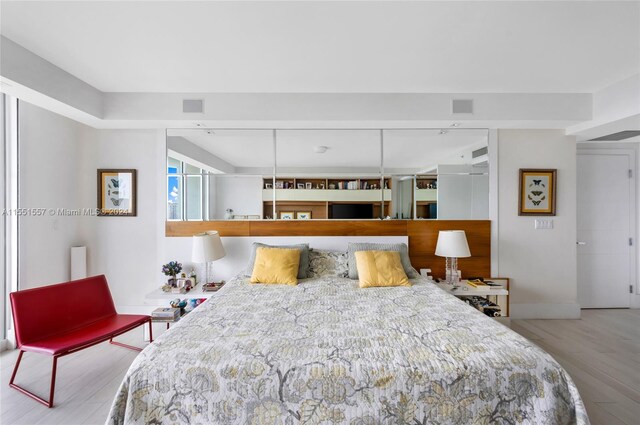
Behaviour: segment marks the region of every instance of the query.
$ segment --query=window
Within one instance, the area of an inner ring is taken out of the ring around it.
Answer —
[[[167,214],[168,220],[205,220],[207,216],[208,207],[205,201],[208,197],[208,185],[202,169],[188,163],[169,156],[167,166]]]

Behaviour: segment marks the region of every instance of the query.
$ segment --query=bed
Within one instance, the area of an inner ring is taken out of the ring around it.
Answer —
[[[589,424],[585,409],[571,378],[551,356],[522,337],[422,278],[412,279],[413,287],[358,288],[358,281],[345,278],[332,259],[328,267],[316,264],[313,278],[301,280],[297,286],[250,284],[244,274],[231,279],[216,295],[193,311],[150,345],[133,362],[118,391],[106,423],[113,424],[185,423],[196,424],[337,424],[362,425],[387,424],[478,424],[503,423],[554,424]]]

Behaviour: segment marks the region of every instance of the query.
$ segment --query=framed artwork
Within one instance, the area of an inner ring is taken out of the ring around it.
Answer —
[[[305,184],[303,183],[297,183],[297,189],[305,189]]]
[[[520,169],[519,176],[519,216],[530,215],[556,215],[556,183],[557,169]]]
[[[294,218],[294,212],[280,212],[280,219],[285,220],[293,220]]]
[[[307,182],[306,184],[305,182],[305,188],[308,189],[312,189],[312,184],[311,182]]]
[[[296,219],[303,220],[310,220],[311,218],[311,213],[310,211],[308,212],[296,212]]]
[[[97,174],[98,178],[97,185],[97,208],[99,216],[137,216],[136,206],[137,200],[136,173],[136,169],[98,169]]]

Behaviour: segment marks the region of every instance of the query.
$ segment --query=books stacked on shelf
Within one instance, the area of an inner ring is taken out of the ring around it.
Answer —
[[[202,289],[203,292],[213,292],[217,291],[223,286],[225,282],[223,281],[221,282],[214,282],[203,284]]]
[[[170,307],[166,308],[160,307],[154,310],[151,315],[154,321],[167,321],[171,322],[179,319],[180,315],[180,308],[174,308]]]

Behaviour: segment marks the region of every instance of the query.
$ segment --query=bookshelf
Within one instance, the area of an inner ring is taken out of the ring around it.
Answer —
[[[416,189],[415,193],[416,201],[416,218],[421,219],[433,219],[437,218],[437,175],[423,175],[421,176],[417,176],[416,181]]]
[[[332,204],[364,204],[372,206],[372,218],[389,215],[391,210],[391,178],[383,178],[385,179],[364,177],[360,178],[343,178],[339,177],[323,178],[306,177],[302,178],[286,177],[278,177],[275,181],[275,189],[273,178],[263,178],[263,218],[273,218],[273,202],[275,197],[276,205],[276,218],[280,218],[281,212],[292,212],[295,218],[297,212],[311,212],[311,219],[331,219]],[[384,200],[384,211],[381,215],[381,204]]]

